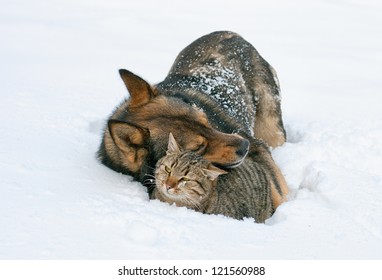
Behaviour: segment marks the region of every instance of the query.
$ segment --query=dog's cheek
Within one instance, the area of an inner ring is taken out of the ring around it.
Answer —
[[[231,147],[225,147],[220,149],[219,150],[217,154],[218,154],[218,158],[219,158],[223,161],[222,163],[224,164],[233,162],[237,160],[236,154],[235,153],[235,149]]]
[[[144,148],[141,148],[137,150],[137,161],[141,164],[143,163],[146,158],[148,154],[148,150]]]
[[[202,156],[213,163],[215,163],[224,165],[226,164],[230,164],[238,160],[238,156],[237,158],[235,151],[235,148],[231,147],[223,147],[219,145],[219,146],[212,150],[211,148],[208,152]]]

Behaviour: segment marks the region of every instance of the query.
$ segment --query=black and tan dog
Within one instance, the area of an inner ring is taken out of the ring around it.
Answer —
[[[208,160],[223,168],[232,168],[240,165],[249,150],[249,139],[254,137],[263,139],[267,144],[273,147],[283,144],[286,137],[281,117],[279,87],[275,71],[259,54],[252,45],[235,33],[225,32],[215,32],[200,38],[187,47],[178,55],[167,77],[161,82],[153,86],[134,74],[126,70],[120,70],[120,74],[130,94],[130,98],[122,102],[115,110],[108,121],[98,155],[101,162],[116,171],[131,175],[138,181],[145,183],[152,172],[158,159],[165,154],[170,131],[183,149],[196,151]],[[279,198],[283,200],[287,187],[277,190]]]

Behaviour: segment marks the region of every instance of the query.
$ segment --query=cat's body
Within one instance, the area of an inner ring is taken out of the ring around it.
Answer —
[[[168,154],[158,161],[155,173],[156,185],[152,197],[168,203],[174,203],[178,206],[185,206],[200,212],[210,214],[220,214],[237,219],[248,217],[254,218],[256,222],[263,222],[271,216],[278,205],[272,203],[272,189],[280,189],[282,184],[278,182],[280,176],[278,174],[279,170],[274,169],[273,161],[267,148],[261,141],[253,140],[251,144],[251,149],[248,155],[240,166],[227,172],[217,168],[201,157],[189,151],[180,151],[178,147],[172,148],[172,141],[170,137]]]

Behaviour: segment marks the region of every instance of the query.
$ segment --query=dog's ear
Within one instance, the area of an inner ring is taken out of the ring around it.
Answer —
[[[137,107],[146,104],[150,99],[154,97],[155,93],[151,86],[144,80],[138,76],[129,71],[124,69],[119,70],[120,75],[128,90],[130,94],[129,105],[132,107]]]
[[[121,152],[123,165],[125,165],[130,171],[135,172],[139,171],[146,158],[148,153],[147,142],[149,141],[150,135],[149,130],[129,123],[117,120],[108,120],[108,127],[111,137],[115,144]]]
[[[167,152],[168,153],[179,153],[180,151],[179,145],[177,143],[172,133],[170,131],[169,138]]]
[[[212,181],[215,181],[220,175],[227,174],[227,172],[217,167],[212,164],[209,164],[207,169],[203,169],[203,170],[207,176],[208,179]]]

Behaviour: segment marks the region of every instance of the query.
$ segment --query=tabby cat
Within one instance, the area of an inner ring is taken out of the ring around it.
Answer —
[[[171,204],[174,203],[178,206],[183,206],[206,214],[220,214],[237,219],[248,217],[254,218],[256,222],[262,223],[272,215],[275,209],[282,201],[273,200],[272,188],[279,192],[285,183],[283,177],[278,176],[279,169],[275,170],[275,166],[267,148],[261,141],[254,139],[251,144],[251,149],[242,165],[227,172],[216,167],[200,156],[190,151],[181,151],[172,134],[170,132],[167,154],[157,162],[155,173],[155,188],[151,197]],[[285,196],[281,200],[286,201]]]

